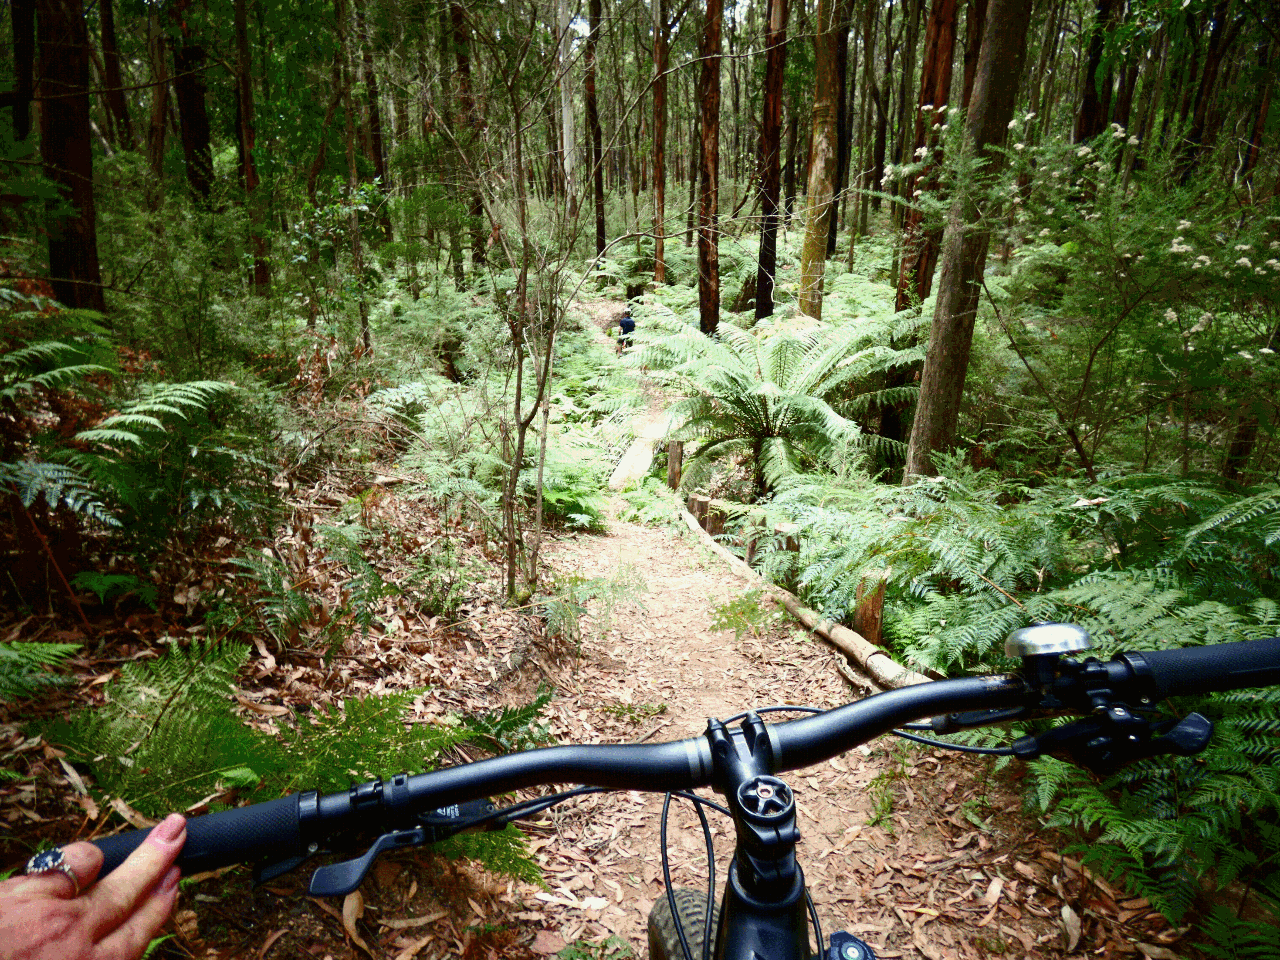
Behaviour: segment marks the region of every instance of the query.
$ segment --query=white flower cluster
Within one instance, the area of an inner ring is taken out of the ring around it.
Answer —
[[[1081,145],[1076,151],[1076,156],[1081,158],[1089,156],[1093,153],[1092,148],[1087,145]]]
[[[1114,122],[1110,124],[1112,131],[1112,135],[1113,139],[1125,139],[1126,135],[1126,130],[1119,124]]]
[[[1183,242],[1184,238],[1180,235],[1174,238],[1171,244],[1170,252],[1178,254],[1193,252],[1194,248],[1190,245]]]
[[[1247,269],[1252,267],[1251,261],[1245,257],[1240,257],[1235,261],[1235,265],[1243,267]]]
[[[1210,257],[1202,254],[1196,257],[1196,260],[1193,264],[1193,269],[1200,269],[1212,262]]]

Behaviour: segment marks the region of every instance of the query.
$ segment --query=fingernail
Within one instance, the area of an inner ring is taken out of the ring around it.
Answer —
[[[185,818],[178,814],[171,814],[152,830],[151,838],[165,844],[173,843],[181,834],[185,828]]]
[[[176,866],[172,866],[164,876],[157,888],[157,893],[166,894],[174,889],[177,885],[180,878],[180,869]]]

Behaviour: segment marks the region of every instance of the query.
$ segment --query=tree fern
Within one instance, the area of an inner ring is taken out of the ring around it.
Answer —
[[[630,362],[644,366],[685,395],[669,411],[673,438],[697,442],[689,463],[742,456],[752,461],[757,494],[764,495],[783,477],[797,473],[805,462],[848,457],[857,447],[861,435],[856,425],[838,414],[822,397],[841,382],[836,374],[840,360],[848,351],[849,336],[823,328],[794,327],[745,331],[725,322],[714,339],[681,324],[658,328],[643,336]]]

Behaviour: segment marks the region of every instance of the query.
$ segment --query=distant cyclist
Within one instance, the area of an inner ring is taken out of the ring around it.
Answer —
[[[631,346],[632,336],[635,329],[635,321],[632,316],[630,304],[624,308],[622,319],[620,321],[620,335],[617,341],[616,354],[621,355],[623,351]]]

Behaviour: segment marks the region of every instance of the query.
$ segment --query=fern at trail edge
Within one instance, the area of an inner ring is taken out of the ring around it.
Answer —
[[[197,642],[186,648],[174,646],[158,660],[125,665],[119,678],[106,687],[102,705],[41,726],[45,739],[66,749],[71,760],[93,775],[94,792],[104,804],[116,797],[145,816],[159,817],[172,810],[207,804],[214,809],[241,801],[256,802],[299,790],[343,791],[352,783],[433,768],[444,750],[469,742],[502,753],[546,741],[537,716],[552,694],[544,689],[527,705],[472,717],[451,717],[439,724],[405,724],[405,713],[414,701],[430,695],[428,691],[406,691],[347,699],[343,705],[326,704],[291,724],[279,723],[269,732],[253,728],[231,711],[235,677],[247,659],[248,647],[235,643]],[[495,870],[524,879],[539,879],[539,870],[529,858],[520,831],[509,827],[479,838],[460,836],[446,848],[450,856],[472,856]]]
[[[1280,555],[1280,492],[1265,489],[1241,499],[1212,484],[1148,474],[1108,479],[1094,486],[1054,482],[1031,488],[951,461],[942,475],[904,488],[797,478],[783,484],[768,508],[771,519],[800,525],[801,554],[776,549],[761,560],[764,571],[797,578],[806,601],[833,619],[850,616],[857,603],[856,587],[868,575],[886,581],[884,632],[908,663],[953,674],[1008,668],[1001,645],[1008,632],[1031,621],[1071,621],[1089,630],[1102,660],[1122,649],[1178,647],[1280,635],[1280,591],[1275,576]],[[1195,707],[1215,722],[1217,735],[1199,757],[1145,760],[1102,782],[1076,767],[1050,758],[1034,763],[1034,794],[1050,825],[1076,830],[1089,841],[1077,849],[1085,863],[1143,896],[1172,920],[1181,922],[1206,885],[1237,905],[1251,895],[1274,909],[1280,906],[1280,691],[1272,689],[1216,696]],[[1210,919],[1218,950],[1239,942],[1242,956],[1266,956],[1246,944],[1272,942],[1272,927],[1219,906]]]

